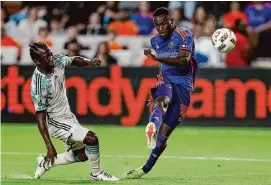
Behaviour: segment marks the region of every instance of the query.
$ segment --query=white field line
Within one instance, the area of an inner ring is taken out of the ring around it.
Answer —
[[[17,173],[12,173],[7,176],[8,178],[15,179],[35,179],[31,176],[26,174],[15,172]]]
[[[162,159],[166,159],[181,160],[205,160],[224,161],[238,161],[257,162],[271,162],[271,157],[270,159],[266,159],[248,158],[238,158],[232,157],[234,158],[222,157],[209,157],[197,156],[193,157],[189,156],[161,156]],[[148,156],[146,155],[102,155],[102,157],[109,158],[146,158],[147,160]],[[3,155],[21,155],[32,156],[30,155],[37,156],[41,154],[39,153],[34,153],[16,152],[1,152],[0,154]]]

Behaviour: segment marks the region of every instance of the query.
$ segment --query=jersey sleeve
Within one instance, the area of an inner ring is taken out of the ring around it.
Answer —
[[[153,39],[150,39],[151,48],[155,50],[156,51],[153,43]]]
[[[34,83],[32,81],[31,90],[31,97],[34,104],[34,107],[36,112],[39,111],[46,110],[48,107],[47,98],[46,100],[46,95],[43,93],[42,95],[41,90],[42,92],[41,86],[35,86],[34,84],[39,84],[39,82],[36,83],[34,80]]]
[[[189,30],[188,29],[184,30],[178,29],[177,27],[176,31],[178,35],[179,45],[179,50],[184,49],[184,50],[188,50],[192,52],[193,47],[194,39],[193,33]]]
[[[73,60],[74,60],[75,57],[69,57],[62,54],[58,54],[54,56],[54,62],[56,67],[63,69],[67,66],[71,65]]]
[[[36,112],[38,111],[42,111],[47,109],[48,108],[48,104],[46,98],[44,96],[40,95],[31,94],[32,102],[33,100],[35,110]]]
[[[159,47],[158,45],[157,38],[158,34],[156,34],[154,33],[151,37],[150,42],[152,48],[155,52]]]
[[[37,74],[35,74],[34,76],[33,74],[31,85],[31,92],[30,92],[32,100],[34,104],[35,112],[45,110],[49,107],[48,103],[46,96],[47,98],[46,84],[46,80],[45,82],[41,75]]]

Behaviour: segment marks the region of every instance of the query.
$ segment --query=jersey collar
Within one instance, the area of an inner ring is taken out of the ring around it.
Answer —
[[[40,71],[39,70],[37,66],[36,68],[36,72],[44,76],[48,76],[49,77],[53,75],[54,73],[54,68],[53,68],[51,73],[47,74],[45,74]]]

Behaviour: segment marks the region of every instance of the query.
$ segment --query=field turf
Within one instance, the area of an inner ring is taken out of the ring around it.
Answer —
[[[2,184],[11,185],[45,185],[66,184],[71,185],[94,184],[122,184],[137,185],[141,184],[166,185],[178,184],[185,185],[271,185],[271,128],[232,128],[218,127],[214,128],[210,127],[181,127],[177,128],[168,142],[168,147],[152,171],[141,179],[135,180],[122,179],[117,182],[94,182],[89,180],[89,162],[79,163],[63,166],[59,166],[53,169],[39,180],[35,180],[31,179],[36,167],[36,158],[38,154],[46,152],[42,139],[35,124],[24,125],[16,124],[2,124],[1,131],[2,138],[1,157],[1,178]],[[135,127],[99,126],[87,126],[95,131],[99,137],[103,168],[115,175],[122,178],[129,169],[137,168],[144,164],[150,152],[145,143],[144,127]],[[64,148],[61,142],[54,140],[58,153],[64,152]]]

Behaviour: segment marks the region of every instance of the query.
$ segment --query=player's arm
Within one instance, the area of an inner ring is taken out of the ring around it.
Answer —
[[[241,40],[239,43],[239,46],[241,49],[241,53],[244,59],[248,60],[253,54],[256,47],[257,47],[259,39],[259,35],[258,34],[255,30],[248,28],[247,31],[248,35],[247,40],[248,38],[248,43],[244,42],[247,44],[240,44],[241,43],[245,43]]]
[[[97,58],[89,59],[83,57],[77,56],[75,57],[73,57],[73,59],[71,63],[72,66],[82,67],[91,66],[95,67],[96,66],[100,66],[101,61]]]
[[[57,54],[56,56],[56,60],[55,65],[60,68],[63,69],[67,66],[71,66],[70,65],[79,67],[94,66],[100,66],[101,61],[100,60],[96,58],[90,59],[85,58],[80,56],[76,56],[72,57],[66,56],[62,54]]]
[[[38,123],[39,130],[43,138],[45,144],[47,148],[51,145],[52,145],[52,143],[50,139],[49,135],[45,122],[46,116],[46,112],[44,111],[37,111],[36,114],[36,116]]]
[[[144,50],[144,54],[148,57],[161,63],[177,66],[184,66],[190,63],[192,48],[194,42],[193,39],[193,35],[191,31],[189,31],[184,34],[187,36],[180,35],[178,39],[179,39],[179,47],[178,45],[179,51],[179,56],[174,58],[159,58],[152,54],[150,49]],[[153,46],[152,42],[151,40],[151,45]]]
[[[154,55],[152,54],[150,49],[146,49],[148,50],[144,50],[144,54],[148,57],[161,63],[167,64],[170,65],[182,65],[180,66],[186,65],[188,64],[191,58],[191,54],[189,50],[187,50],[181,49],[180,51],[180,55],[178,57],[174,58],[158,58]]]
[[[44,142],[47,148],[47,160],[51,162],[51,164],[52,166],[54,162],[54,158],[57,157],[57,153],[51,141],[46,125],[45,121],[46,119],[46,111],[44,110],[42,111],[37,111],[36,114],[37,119],[38,123],[38,127],[41,135],[42,135]]]
[[[260,33],[264,31],[269,30],[271,29],[271,20],[268,20],[270,21],[266,23],[255,28],[255,31],[258,33]]]
[[[32,84],[31,87],[31,97],[34,104],[38,126],[40,133],[43,139],[47,149],[47,154],[46,159],[49,163],[49,160],[53,166],[54,160],[54,159],[57,155],[57,153],[52,143],[47,129],[46,122],[46,110],[48,107],[47,100],[44,95],[42,95],[40,87],[32,87]],[[34,80],[34,84],[36,84],[35,82]]]

